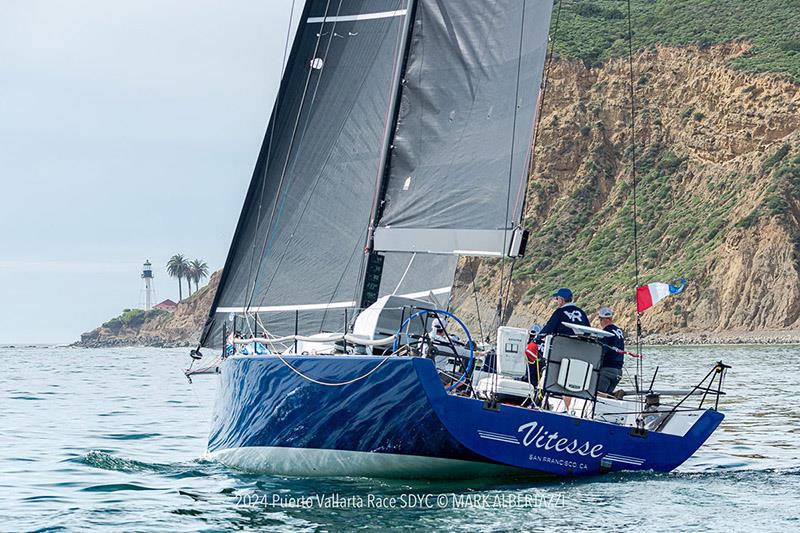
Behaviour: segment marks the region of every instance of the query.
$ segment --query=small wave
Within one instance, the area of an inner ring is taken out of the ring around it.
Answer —
[[[197,460],[186,463],[165,464],[161,463],[151,463],[118,457],[104,451],[94,450],[68,461],[75,462],[96,468],[127,473],[153,473],[174,479],[195,478],[206,477],[213,474],[214,464],[203,460]]]
[[[105,438],[116,440],[139,440],[153,438],[161,436],[161,434],[157,433],[115,433],[106,435]]]
[[[21,500],[28,503],[41,502],[65,502],[64,498],[58,496],[48,495],[41,495],[39,496],[34,496],[26,497]]]
[[[161,488],[151,487],[130,483],[117,483],[115,484],[108,484],[94,485],[81,489],[82,492],[108,492],[131,491],[163,490]]]
[[[71,461],[81,463],[96,468],[129,473],[140,472],[153,472],[160,473],[168,471],[171,467],[167,464],[151,463],[117,457],[105,452],[96,450],[92,450],[84,455],[70,460]]]

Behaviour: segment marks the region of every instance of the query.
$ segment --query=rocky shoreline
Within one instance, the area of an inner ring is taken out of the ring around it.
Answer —
[[[800,344],[800,331],[752,331],[750,332],[716,332],[710,333],[688,332],[665,334],[654,334],[643,337],[643,344],[653,346],[670,345],[751,345]]]
[[[133,338],[116,338],[112,337],[86,338],[71,344],[70,347],[85,348],[135,347],[177,348],[182,347],[194,347],[197,343],[193,344],[186,340],[171,340],[156,336],[150,336],[140,337],[138,336]]]
[[[743,345],[800,345],[800,331],[753,331],[751,332],[716,332],[712,333],[684,332],[668,334],[653,334],[643,337],[642,344],[648,346],[664,346]],[[126,336],[120,337],[108,336],[86,337],[70,346],[83,348],[140,347],[175,348],[196,346],[199,332],[195,340],[184,338],[169,339],[162,336]],[[628,343],[632,346],[632,338],[628,338]]]
[[[142,320],[135,323],[126,323],[120,320],[112,320],[93,330],[82,334],[80,340],[71,346],[76,347],[94,348],[140,346],[170,348],[179,347],[196,346],[214,297],[221,273],[219,270],[212,275],[207,285],[189,297],[179,302],[175,310],[168,313],[161,313],[150,316],[146,315]]]

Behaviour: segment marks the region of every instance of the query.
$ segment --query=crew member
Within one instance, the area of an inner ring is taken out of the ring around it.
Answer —
[[[528,374],[527,379],[532,385],[536,386],[538,383],[540,375],[544,369],[544,360],[541,359],[540,355],[539,346],[536,341],[536,337],[541,330],[541,326],[538,324],[531,325],[529,340],[525,350],[525,354],[528,365]]]
[[[598,378],[598,392],[602,392],[608,394],[613,394],[615,388],[619,382],[622,376],[622,369],[624,362],[624,333],[617,325],[613,323],[613,310],[608,307],[601,307],[598,312],[601,327],[603,330],[613,334],[613,336],[601,339],[604,345],[603,350],[603,359]]]
[[[435,318],[431,328],[430,337],[436,347],[433,351],[435,365],[439,370],[453,369],[458,360],[459,355],[465,362],[469,356],[469,349],[460,340],[457,336],[453,334],[447,335],[444,325],[439,318]],[[424,355],[428,355],[428,350],[423,347]],[[452,352],[455,347],[455,354]]]
[[[588,326],[590,325],[588,317],[584,311],[572,302],[573,298],[573,294],[571,290],[567,288],[559,288],[552,296],[557,305],[557,309],[553,313],[548,321],[542,328],[536,338],[540,339],[547,335],[555,334],[568,335],[572,335],[575,333],[571,329],[563,324],[564,322]]]

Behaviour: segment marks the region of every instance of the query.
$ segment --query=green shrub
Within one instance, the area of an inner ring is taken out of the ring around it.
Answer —
[[[757,223],[758,219],[758,210],[756,209],[740,220],[734,226],[741,229],[746,229],[752,227]]]
[[[790,150],[790,145],[787,143],[785,143],[774,153],[766,159],[762,165],[762,169],[765,173],[768,171],[787,156]]]
[[[755,2],[744,0],[695,0],[691,2],[676,2],[672,0],[648,0],[631,3],[635,50],[653,49],[655,45],[680,46],[691,44],[706,46],[744,38],[754,44],[749,52],[731,59],[730,64],[745,71],[766,72],[784,72],[800,82],[800,38],[796,30],[800,25],[800,12],[795,1],[775,0],[762,0]],[[627,57],[627,11],[618,0],[581,0],[570,2],[563,2],[557,35],[552,36],[558,55],[565,58],[582,59],[589,67],[613,57]]]

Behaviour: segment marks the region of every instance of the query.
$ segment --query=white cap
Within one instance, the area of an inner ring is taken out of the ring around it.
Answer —
[[[601,307],[598,312],[598,316],[601,318],[612,318],[613,316],[613,311],[611,308],[607,307]]]

